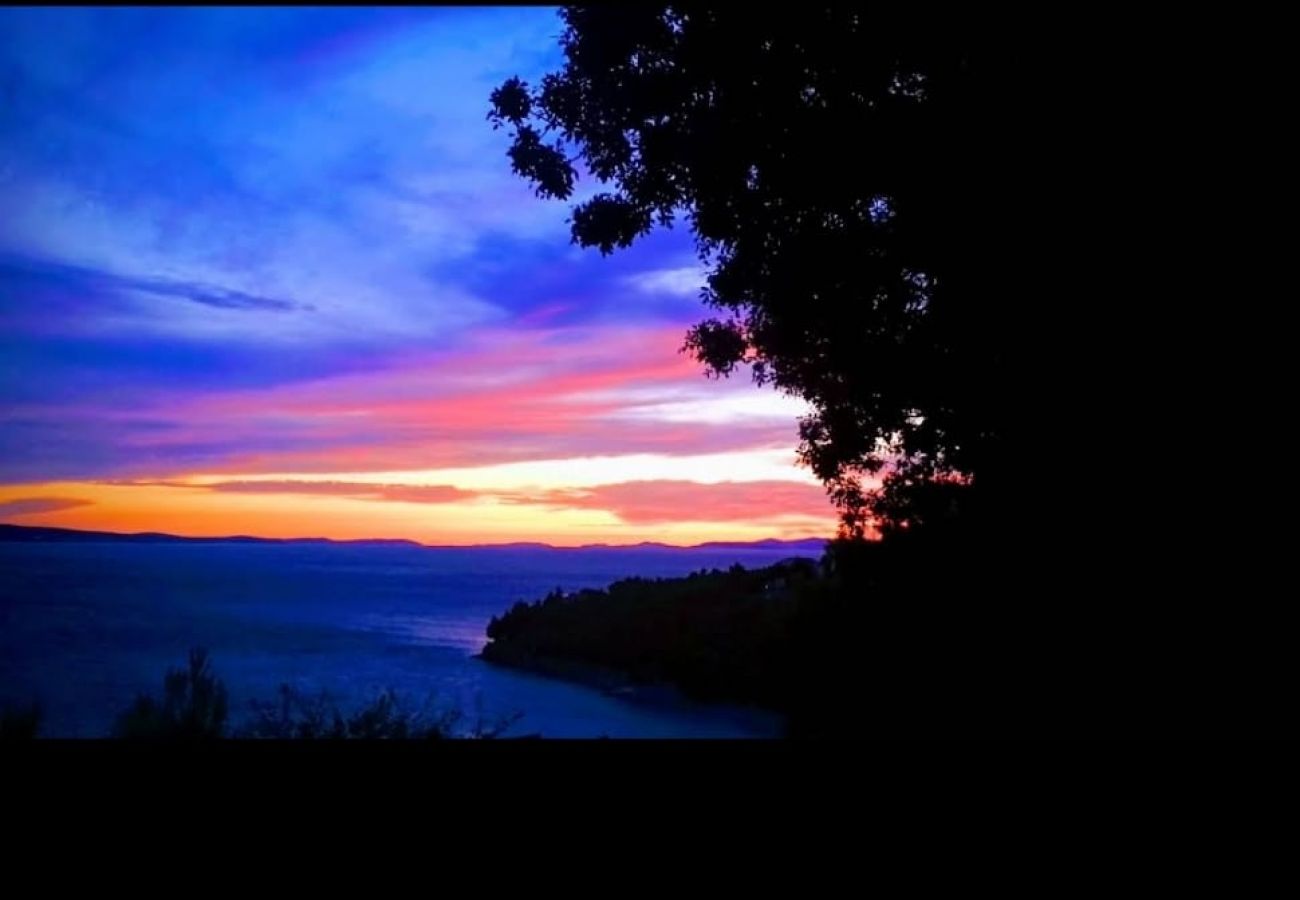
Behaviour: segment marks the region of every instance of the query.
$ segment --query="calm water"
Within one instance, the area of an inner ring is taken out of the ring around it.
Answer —
[[[703,568],[768,565],[790,551],[627,549],[623,550],[435,549],[406,547],[313,545],[0,543],[0,703],[24,703],[38,697],[44,709],[42,736],[102,736],[140,690],[158,694],[165,669],[183,664],[190,646],[206,646],[229,691],[233,722],[244,719],[252,699],[274,699],[279,685],[287,682],[309,693],[326,691],[348,709],[390,687],[417,704],[432,695],[437,706],[458,706],[472,718],[524,713],[510,733],[568,737],[763,737],[779,732],[779,719],[765,713],[667,702],[654,705],[625,700],[588,688],[499,669],[472,658],[484,645],[487,620],[519,599],[535,600],[554,588],[602,587],[623,576],[674,577]]]

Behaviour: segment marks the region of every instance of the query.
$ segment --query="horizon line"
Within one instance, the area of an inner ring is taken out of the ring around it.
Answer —
[[[834,536],[824,537],[813,536],[787,539],[772,537],[748,541],[710,541],[694,544],[674,544],[661,541],[640,541],[633,543],[552,544],[544,541],[510,541],[495,543],[431,544],[407,538],[384,538],[380,537],[339,539],[313,536],[282,538],[242,534],[213,536],[207,535],[189,535],[166,532],[120,532],[0,522],[0,529],[17,529],[27,531],[49,531],[80,535],[103,535],[118,538],[166,538],[183,541],[211,541],[215,542],[250,541],[273,543],[320,543],[343,544],[373,543],[402,544],[428,549],[456,549],[534,547],[550,549],[602,549],[631,548],[652,546],[676,549],[696,549],[717,546],[752,546],[766,544],[800,544],[813,542],[828,543],[834,540]]]

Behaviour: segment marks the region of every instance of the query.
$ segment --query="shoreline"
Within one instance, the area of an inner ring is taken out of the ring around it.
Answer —
[[[607,696],[646,708],[719,717],[748,724],[770,733],[764,736],[771,740],[785,737],[789,724],[789,716],[778,710],[760,706],[698,700],[687,696],[681,689],[669,682],[640,683],[634,680],[627,674],[608,667],[557,658],[518,653],[498,648],[489,652],[490,643],[472,658],[489,665],[595,689]]]

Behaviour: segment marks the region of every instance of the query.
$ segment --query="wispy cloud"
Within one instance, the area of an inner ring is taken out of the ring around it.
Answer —
[[[502,315],[496,304],[471,293],[441,264],[466,258],[495,233],[563,242],[565,208],[536,202],[503,160],[507,138],[482,120],[498,70],[542,66],[555,14],[549,10],[386,10],[163,10],[0,10],[0,26],[13,37],[0,47],[0,71],[20,126],[9,131],[1,177],[7,214],[0,222],[0,250],[115,275],[140,290],[174,292],[213,308],[305,301],[319,312],[307,335],[317,340],[369,334],[387,340],[462,329]],[[155,318],[174,319],[174,311],[156,310]]]
[[[33,476],[91,478],[167,478],[197,471],[233,474],[413,470],[603,456],[656,454],[664,459],[782,447],[791,461],[798,408],[774,392],[760,392],[744,382],[708,382],[692,360],[674,351],[681,337],[676,328],[584,328],[485,332],[457,352],[391,357],[383,367],[283,384],[194,392],[185,381],[132,391],[129,406],[116,402],[112,383],[102,388],[88,377],[84,390],[53,406],[36,402],[12,405],[0,422],[0,481],[31,481]]]
[[[222,492],[293,494],[321,494],[365,499],[438,504],[473,499],[477,494],[447,485],[368,484],[364,483],[329,481],[291,481],[233,481],[219,482],[203,485],[206,489]]]
[[[22,498],[0,502],[0,519],[56,512],[91,505],[89,501],[73,498],[45,497],[34,497],[32,498]]]
[[[760,481],[705,483],[677,480],[649,480],[603,485],[585,489],[563,489],[538,492],[515,492],[501,495],[506,502],[609,511],[625,522],[643,525],[690,521],[697,522],[760,521],[805,517],[824,524],[832,512],[824,490],[819,486],[783,481]]]
[[[655,270],[636,273],[625,277],[625,283],[637,291],[648,294],[664,294],[696,297],[705,283],[705,272],[698,266],[681,267]]]
[[[138,292],[173,298],[219,309],[243,309],[280,311],[313,310],[311,305],[285,299],[261,296],[208,284],[182,281],[160,277],[133,277],[61,262],[11,256],[0,260],[0,279],[12,287],[17,283],[38,287],[44,291],[65,293],[80,297],[128,296]]]

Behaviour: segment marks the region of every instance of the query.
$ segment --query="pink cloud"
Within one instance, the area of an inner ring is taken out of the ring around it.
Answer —
[[[467,490],[448,485],[375,484],[334,481],[226,481],[203,486],[221,492],[331,495],[373,500],[426,503],[452,503],[486,496],[510,503],[608,511],[628,523],[640,525],[693,521],[733,522],[770,519],[777,516],[795,515],[829,520],[833,513],[823,488],[801,483],[780,481],[704,483],[667,480],[635,481],[578,489],[554,489],[528,493],[517,491]]]
[[[135,446],[167,459],[169,446],[221,444],[238,449],[203,465],[204,472],[246,473],[285,470],[321,472],[455,467],[568,456],[650,452],[682,455],[794,444],[795,424],[766,420],[727,423],[631,421],[617,415],[635,402],[618,398],[621,391],[698,389],[704,380],[697,362],[676,351],[682,339],[677,327],[651,331],[605,327],[481,333],[472,345],[448,354],[393,359],[377,370],[267,389],[223,393],[198,399],[186,406],[183,423],[162,433],[140,435]]]
[[[569,303],[551,303],[533,310],[525,315],[519,316],[516,320],[519,324],[530,325],[541,325],[575,309],[577,304]]]
[[[691,455],[757,449],[792,448],[798,437],[795,422],[761,416],[720,421],[658,421],[643,414],[660,399],[758,390],[747,384],[706,382],[697,362],[677,352],[682,334],[675,325],[654,330],[605,326],[479,332],[472,342],[450,352],[392,357],[368,371],[267,388],[211,392],[183,399],[142,396],[124,413],[151,425],[137,428],[105,420],[103,428],[112,432],[116,456],[126,459],[116,475],[165,481],[198,472],[231,476],[292,471],[317,473],[452,468],[570,457],[633,454]]]
[[[258,481],[234,480],[201,485],[166,482],[109,482],[120,485],[180,487],[230,493],[325,495],[379,501],[441,504],[488,498],[502,502],[555,508],[607,511],[631,526],[689,522],[761,522],[792,515],[825,523],[824,528],[833,527],[834,512],[822,487],[797,482],[779,481],[703,483],[684,480],[631,481],[584,488],[547,489],[530,492],[515,490],[467,490],[448,485],[375,484],[337,481],[318,482],[294,480]]]

